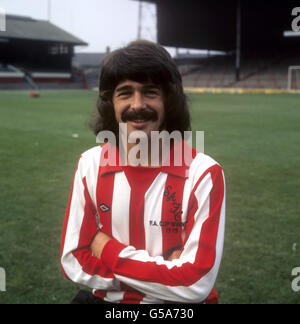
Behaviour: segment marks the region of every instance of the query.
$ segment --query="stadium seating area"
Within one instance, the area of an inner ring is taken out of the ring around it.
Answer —
[[[90,68],[85,70],[84,73],[86,80],[87,85],[89,89],[98,89],[99,81],[99,68]]]
[[[7,65],[0,64],[0,90],[19,90],[42,89],[84,89],[84,78],[81,71],[75,68],[73,69],[72,73],[64,73],[52,71],[38,70],[34,70],[27,66],[26,67],[22,66],[22,67],[17,66]]]
[[[183,61],[178,60],[177,64],[182,75],[184,87],[189,88],[230,88],[253,89],[287,89],[288,75],[288,68],[291,66],[300,66],[300,61],[298,57],[286,56],[274,56],[273,58],[260,56],[254,56],[242,59],[240,75],[240,81],[236,82],[235,69],[235,55],[216,55],[218,56],[202,57],[197,60],[187,58]],[[34,82],[39,89],[93,89],[98,88],[99,67],[92,67],[86,68],[73,66],[72,74],[65,75],[44,71],[32,71],[28,74],[26,69],[21,69],[17,70],[0,65],[0,89],[32,89],[33,87],[26,79],[26,75],[30,75]],[[293,79],[293,89],[300,89],[300,76],[299,79]]]
[[[197,64],[186,64],[178,66],[183,77],[183,82],[185,87],[205,88],[223,88],[266,89],[287,89],[287,78],[289,65],[300,65],[300,60],[296,57],[285,56],[269,58],[264,58],[260,56],[256,57],[255,56],[242,60],[242,65],[239,82],[236,81],[235,76],[235,56],[214,56],[203,59]]]
[[[203,57],[196,60],[192,55],[190,59],[180,60],[176,60],[180,71],[182,75],[184,87],[189,88],[231,88],[254,89],[287,89],[287,79],[289,66],[296,65],[300,65],[300,61],[298,57],[284,56],[277,56],[270,59],[270,56],[253,56],[242,60],[242,65],[240,77],[240,81],[236,83],[235,76],[235,56],[227,56],[217,55],[219,56]],[[92,68],[84,69],[83,72],[86,83],[89,89],[93,89],[98,88],[99,68]],[[295,79],[292,87],[300,89],[300,84],[295,84]]]

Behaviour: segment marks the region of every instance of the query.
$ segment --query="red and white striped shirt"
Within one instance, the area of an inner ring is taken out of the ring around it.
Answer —
[[[216,298],[214,287],[222,256],[225,224],[225,184],[223,171],[219,164],[206,155],[193,150],[193,159],[189,166],[178,167],[171,164],[169,167],[153,168],[122,166],[103,166],[103,146],[97,146],[82,154],[79,160],[73,183],[62,234],[61,261],[63,271],[67,278],[75,282],[93,289],[94,295],[112,303],[158,303],[171,302],[192,303],[209,302]],[[89,247],[93,238],[99,229],[113,238],[106,244],[100,260],[93,256]],[[176,249],[181,249],[180,259],[168,261],[169,254]]]

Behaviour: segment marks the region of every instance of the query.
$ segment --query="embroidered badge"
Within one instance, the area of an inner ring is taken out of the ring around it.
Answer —
[[[100,210],[105,213],[106,211],[107,213],[110,209],[110,207],[103,203],[99,205]]]

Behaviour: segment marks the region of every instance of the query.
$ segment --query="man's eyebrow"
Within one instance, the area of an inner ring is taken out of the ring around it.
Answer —
[[[132,90],[132,86],[126,85],[121,87],[120,87],[115,90],[117,93],[120,92],[125,91]]]
[[[161,90],[161,89],[158,85],[152,84],[144,84],[142,87],[142,89],[143,91],[151,89],[157,90]],[[126,85],[116,88],[115,93],[119,93],[123,91],[132,91],[133,87],[130,85]]]
[[[160,90],[161,89],[160,86],[159,86],[155,84],[146,84],[142,87],[145,89],[155,89]]]

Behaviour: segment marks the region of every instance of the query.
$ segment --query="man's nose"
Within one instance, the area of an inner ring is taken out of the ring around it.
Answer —
[[[132,109],[137,110],[141,109],[146,108],[145,100],[144,99],[143,95],[139,92],[135,92],[133,97],[132,100],[131,107]]]

